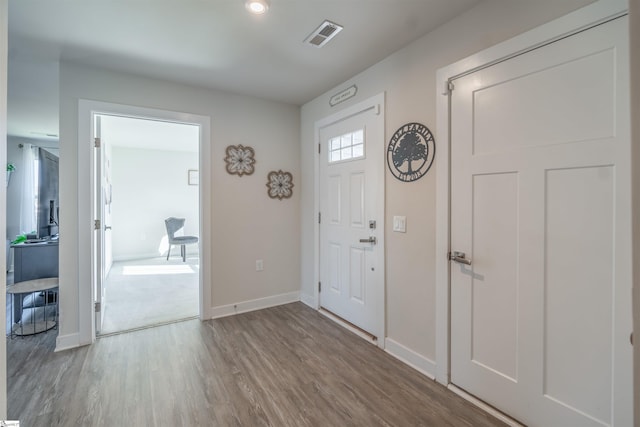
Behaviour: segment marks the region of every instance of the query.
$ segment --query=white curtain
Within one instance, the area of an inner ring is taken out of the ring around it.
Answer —
[[[37,203],[37,176],[38,170],[36,166],[37,153],[38,147],[28,144],[24,144],[22,156],[22,197],[20,209],[20,229],[22,233],[29,233],[36,230],[37,224],[37,213],[36,209]]]

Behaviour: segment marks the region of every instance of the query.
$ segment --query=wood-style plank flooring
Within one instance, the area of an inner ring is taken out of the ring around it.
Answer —
[[[54,334],[50,333],[31,338],[8,340],[8,419],[20,419],[23,427],[46,426],[495,426],[504,424],[313,310],[298,302],[273,308],[205,322],[193,320],[102,338],[91,346],[53,354]]]

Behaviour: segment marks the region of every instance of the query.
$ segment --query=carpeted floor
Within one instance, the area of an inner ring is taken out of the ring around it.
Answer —
[[[173,257],[168,261],[164,258],[158,258],[119,262],[114,262],[106,281],[105,299],[103,305],[105,311],[101,334],[117,332],[198,316],[199,292],[198,283],[199,273],[198,256],[187,257],[187,262],[183,263],[181,257]]]

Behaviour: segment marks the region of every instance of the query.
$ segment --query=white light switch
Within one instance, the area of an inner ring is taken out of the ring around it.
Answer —
[[[264,267],[263,260],[259,259],[261,260],[256,260],[256,271],[263,271]]]
[[[406,231],[406,216],[394,216],[393,219],[393,231],[396,232],[400,232],[405,233]]]

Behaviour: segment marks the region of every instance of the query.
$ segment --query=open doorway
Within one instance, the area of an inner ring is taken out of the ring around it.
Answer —
[[[200,232],[198,177],[200,126],[192,124],[110,114],[94,114],[94,128],[98,144],[94,168],[96,188],[95,208],[100,222],[96,224],[96,261],[94,265],[96,284],[96,333],[103,335],[151,326],[198,316],[199,310],[200,259],[198,240]],[[183,219],[182,226],[175,235],[194,236],[187,245],[170,245],[165,220],[171,217]]]

